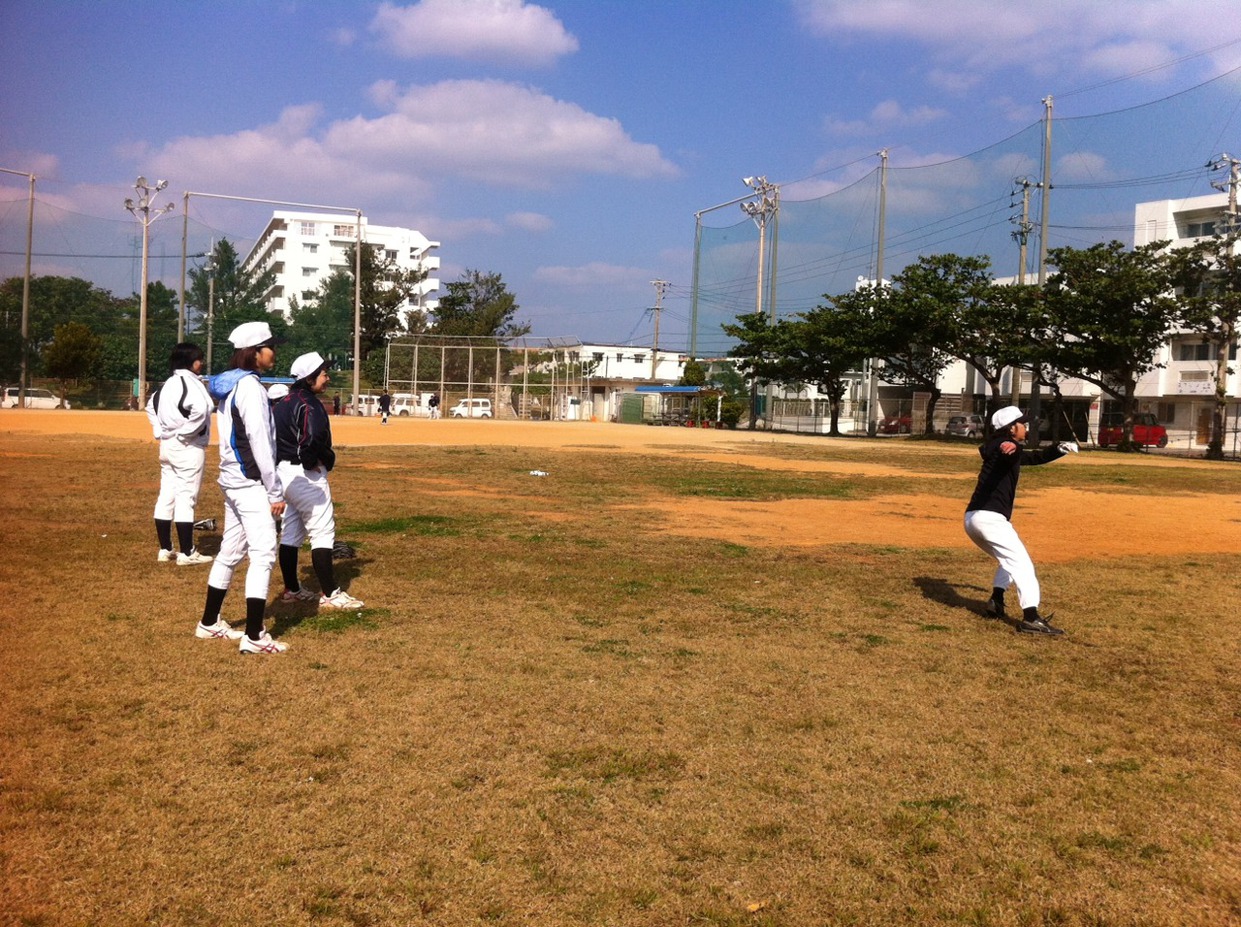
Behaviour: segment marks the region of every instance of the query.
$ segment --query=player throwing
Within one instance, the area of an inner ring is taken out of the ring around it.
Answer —
[[[360,609],[365,604],[336,585],[332,554],[335,541],[334,509],[328,477],[335,464],[329,417],[319,398],[326,390],[330,381],[327,363],[316,351],[299,356],[293,363],[290,372],[295,379],[288,395],[274,405],[278,473],[287,505],[281,528],[279,562],[285,586],[281,599],[285,602],[311,601],[318,597],[319,608],[342,609]],[[310,541],[312,565],[322,591],[320,596],[301,587],[298,577],[298,551],[308,536]]]
[[[979,448],[983,461],[975,490],[966,510],[964,522],[965,532],[976,545],[997,560],[998,567],[993,580],[993,592],[987,604],[988,615],[997,618],[1006,618],[1004,595],[1009,584],[1017,585],[1022,617],[1016,626],[1017,632],[1055,636],[1065,633],[1039,614],[1040,590],[1033,562],[1011,522],[1012,512],[1022,465],[1041,465],[1079,450],[1075,442],[1064,442],[1044,449],[1030,450],[1023,445],[1027,436],[1027,416],[1016,406],[1007,406],[995,412],[991,419],[994,434]]]

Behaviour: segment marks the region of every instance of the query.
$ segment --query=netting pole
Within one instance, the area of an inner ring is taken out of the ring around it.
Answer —
[[[523,338],[523,384],[522,388],[523,394],[523,404],[525,408],[527,420],[530,418],[530,407],[528,387],[529,357],[529,349],[528,344]]]
[[[691,292],[691,308],[689,354],[689,360],[697,360],[697,344],[698,310],[702,226],[701,213],[695,213],[696,220]]]
[[[445,372],[446,346],[441,342],[440,375],[439,389],[441,408],[442,409],[446,401],[445,386]]]
[[[501,366],[500,347],[498,342],[495,347],[495,360],[494,397],[493,401],[494,407],[493,414],[498,415],[501,399],[500,394],[501,382],[500,384],[501,370]]]

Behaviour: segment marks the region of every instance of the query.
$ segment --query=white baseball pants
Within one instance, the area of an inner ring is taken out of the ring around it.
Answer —
[[[1040,601],[1040,589],[1033,562],[1011,522],[1000,513],[984,510],[966,512],[964,524],[966,534],[978,547],[997,560],[998,567],[993,580],[993,587],[1007,589],[1011,583],[1017,586],[1020,608],[1038,607]]]
[[[269,499],[261,483],[239,489],[223,489],[225,505],[224,524],[220,551],[213,562],[207,585],[226,590],[230,587],[235,569],[248,554],[250,559],[245,582],[245,597],[267,599],[271,574],[277,555],[277,533]]]
[[[177,437],[160,439],[160,489],[155,506],[154,517],[157,521],[192,522],[204,472],[205,460],[205,448],[194,444],[188,444]]]
[[[307,472],[302,465],[282,460],[277,469],[284,491],[286,509],[283,517],[280,538],[281,545],[299,547],[308,536],[312,549],[332,548],[335,542],[334,510],[327,472],[321,467]]]

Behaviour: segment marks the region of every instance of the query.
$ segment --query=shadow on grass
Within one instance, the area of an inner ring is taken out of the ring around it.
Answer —
[[[947,607],[966,610],[978,617],[990,620],[991,616],[985,611],[985,604],[991,590],[973,585],[960,585],[954,584],[943,578],[920,576],[914,578],[914,582],[921,591],[924,597]],[[979,598],[966,598],[958,589],[979,593]],[[1005,623],[1012,624],[1012,620]]]

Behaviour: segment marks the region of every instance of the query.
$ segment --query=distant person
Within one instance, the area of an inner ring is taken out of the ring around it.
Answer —
[[[283,515],[286,507],[276,465],[275,443],[270,402],[258,376],[274,368],[276,340],[266,322],[241,323],[228,337],[235,349],[227,370],[211,379],[211,392],[219,401],[219,481],[226,504],[221,548],[209,574],[203,615],[195,632],[198,638],[238,640],[241,654],[278,654],[288,649],[286,644],[273,640],[264,626],[264,614],[278,543],[275,519]],[[220,615],[236,567],[248,554],[250,563],[245,577],[246,621],[244,633],[232,628]]]
[[[438,393],[433,393],[429,399],[428,404],[430,411],[430,419],[436,419],[440,418],[440,398]]]
[[[386,389],[384,389],[378,400],[378,406],[381,417],[381,424],[385,425],[389,424],[388,419],[391,407],[391,397]]]
[[[1005,592],[1011,583],[1017,587],[1022,616],[1016,627],[1017,632],[1055,636],[1063,635],[1063,630],[1051,625],[1038,611],[1041,593],[1033,562],[1011,522],[1016,490],[1022,465],[1041,465],[1079,450],[1075,442],[1065,442],[1042,449],[1027,450],[1024,445],[1027,434],[1027,417],[1016,405],[996,410],[991,419],[994,434],[979,448],[983,461],[975,490],[967,507],[964,524],[966,534],[978,547],[996,559],[998,567],[993,579],[993,591],[986,607],[990,617],[1006,619]]]
[[[145,409],[155,437],[159,442],[160,486],[154,512],[154,520],[159,546],[157,562],[176,562],[179,566],[211,563],[212,557],[200,553],[194,548],[193,529],[195,510],[205,467],[206,447],[209,441],[213,401],[201,379],[204,353],[196,343],[185,342],[175,345],[169,360],[171,377],[152,393]],[[172,527],[175,522],[180,553],[173,553]]]
[[[330,381],[327,362],[316,351],[299,356],[291,365],[291,375],[296,379],[286,400],[277,405],[275,412],[277,467],[287,506],[282,523],[279,550],[279,562],[285,588],[280,600],[287,603],[317,600],[320,608],[341,609],[361,609],[365,603],[351,596],[336,584],[333,561],[335,538],[334,508],[328,477],[335,464],[336,457],[332,445],[330,422],[320,399]],[[303,588],[298,577],[298,556],[301,545],[309,537],[312,565],[320,585],[321,595]]]
[[[338,416],[341,414],[341,400],[340,395],[338,392],[333,398],[333,415]]]
[[[289,395],[289,386],[282,383],[274,383],[267,388],[267,394],[273,410],[278,402]]]

